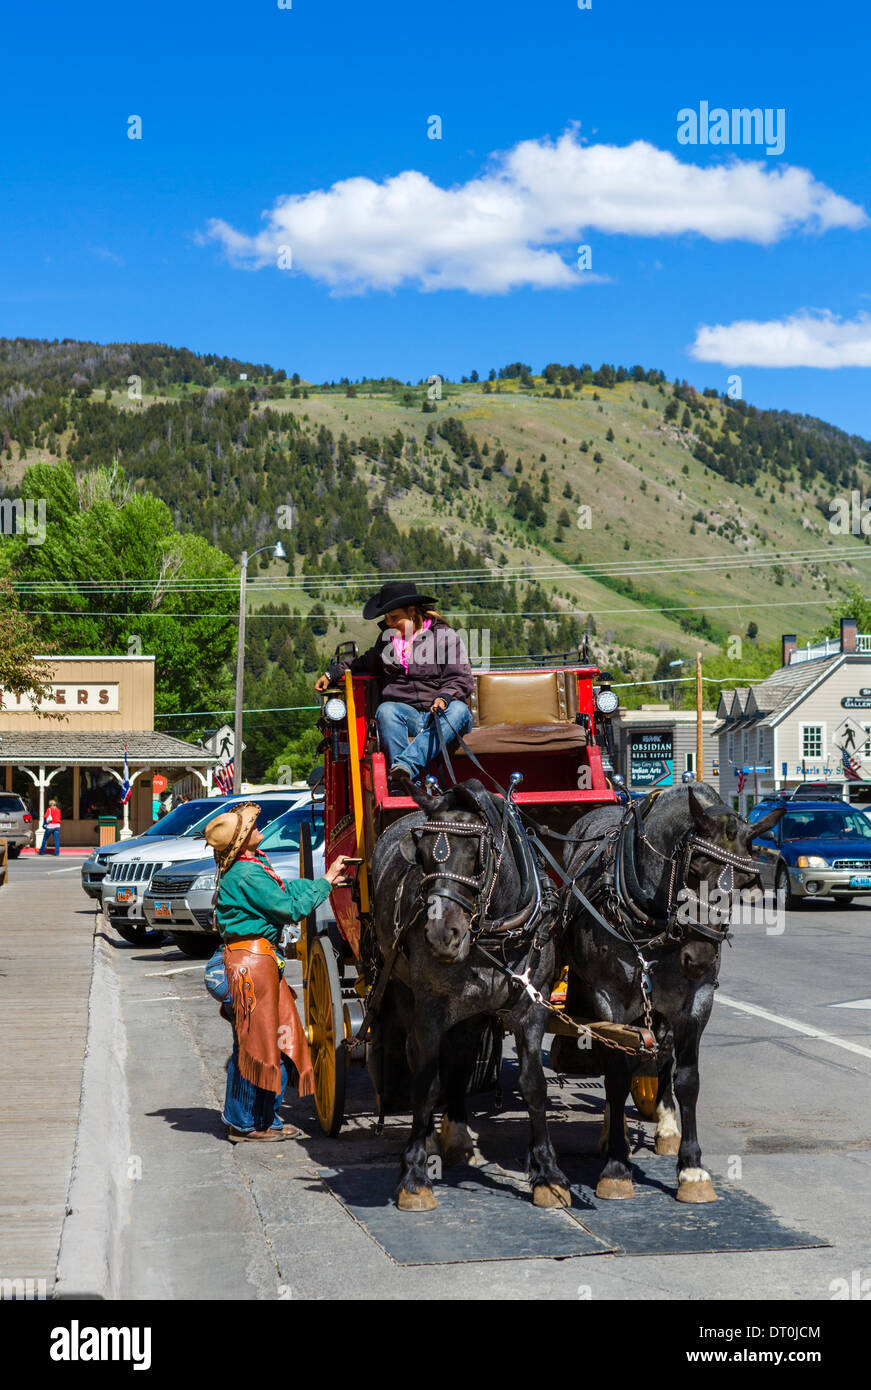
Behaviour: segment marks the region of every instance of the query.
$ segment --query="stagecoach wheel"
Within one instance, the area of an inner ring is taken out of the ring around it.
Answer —
[[[322,1130],[330,1137],[337,1137],[344,1118],[346,1072],[346,1051],[343,1045],[344,1033],[344,1016],[339,975],[334,952],[328,939],[319,936],[312,939],[309,956],[306,987],[308,1034],[314,1075],[315,1107]]]
[[[631,1082],[631,1095],[636,1108],[645,1119],[651,1119],[655,1117],[658,1088],[658,1074],[654,1073],[650,1075],[642,1074],[633,1076]]]

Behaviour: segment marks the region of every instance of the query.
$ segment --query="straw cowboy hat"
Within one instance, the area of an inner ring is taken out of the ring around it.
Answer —
[[[221,874],[225,873],[237,859],[256,823],[261,807],[255,803],[241,803],[211,820],[205,827],[204,836],[207,842],[213,848],[216,863]]]

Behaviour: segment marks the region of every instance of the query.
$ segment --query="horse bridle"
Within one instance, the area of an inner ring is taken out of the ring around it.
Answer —
[[[470,926],[473,931],[476,918],[483,925],[504,848],[503,843],[497,855],[484,825],[458,821],[454,822],[427,821],[414,829],[413,834],[436,833],[438,837],[432,851],[433,859],[438,863],[447,863],[451,854],[448,834],[474,836],[478,842],[478,860],[482,865],[481,872],[474,876],[462,875],[445,867],[422,876],[420,885],[421,897],[435,897],[452,899],[470,915]],[[472,897],[466,896],[461,889],[443,885],[437,893],[426,894],[424,884],[437,881],[449,881],[472,890]],[[485,843],[490,853],[484,853]]]
[[[699,894],[688,883],[693,857],[699,852],[722,866],[716,881],[715,889],[732,896],[735,869],[746,873],[761,883],[759,864],[752,857],[740,855],[701,836],[690,828],[669,857],[651,843],[642,826],[640,812],[633,806],[623,819],[617,836],[614,869],[614,887],[621,905],[645,925],[660,929],[644,943],[645,947],[666,940],[681,941],[694,934],[720,945],[731,938],[728,926],[718,927],[698,920],[692,923],[678,923],[678,901],[694,900],[701,909]],[[638,828],[638,840],[662,861],[670,864],[670,868],[664,918],[657,918],[643,911],[631,898],[623,881],[623,858],[625,838],[633,822]]]
[[[501,831],[497,848],[493,827],[482,817],[482,822],[428,820],[413,828],[412,834],[437,833],[433,856],[437,863],[447,864],[451,851],[448,837],[457,834],[476,837],[478,841],[478,861],[481,866],[480,872],[474,876],[460,874],[447,867],[422,875],[418,892],[423,906],[430,897],[447,898],[457,903],[469,916],[469,930],[475,943],[490,937],[501,946],[532,931],[542,917],[544,898],[539,870],[532,854],[532,893],[529,901],[518,912],[502,918],[493,919],[488,916],[492,897],[509,840],[509,816],[513,811],[508,799],[503,808]],[[437,892],[426,893],[426,884],[440,884]]]

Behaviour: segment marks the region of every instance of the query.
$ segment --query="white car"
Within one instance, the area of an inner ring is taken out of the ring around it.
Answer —
[[[143,898],[155,873],[175,863],[187,861],[199,853],[208,853],[202,832],[209,820],[226,808],[226,804],[216,798],[212,809],[183,835],[170,839],[162,838],[149,842],[146,838],[114,852],[108,861],[108,868],[99,885],[102,909],[110,924],[122,938],[136,945],[162,941],[163,933],[152,933],[143,914]],[[263,829],[286,812],[311,802],[311,795],[307,790],[283,793],[260,793],[256,798],[262,809],[257,822],[259,828]],[[251,796],[237,799],[252,800]]]

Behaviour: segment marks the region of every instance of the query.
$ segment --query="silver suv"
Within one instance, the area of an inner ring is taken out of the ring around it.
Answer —
[[[0,841],[6,840],[9,858],[18,858],[22,849],[34,845],[34,820],[27,804],[21,796],[7,792],[0,792]]]
[[[174,863],[155,872],[143,898],[143,911],[146,923],[154,929],[172,932],[176,944],[183,953],[195,956],[209,955],[220,943],[213,922],[213,899],[215,891],[215,857],[210,854],[206,857]],[[318,878],[325,873],[323,815],[319,805],[312,811],[311,800],[281,815],[265,832],[261,848],[267,855],[273,868],[285,882],[291,882],[300,876],[300,826],[307,824],[312,827],[313,876]],[[332,919],[332,912],[328,901],[318,909],[318,919]]]

